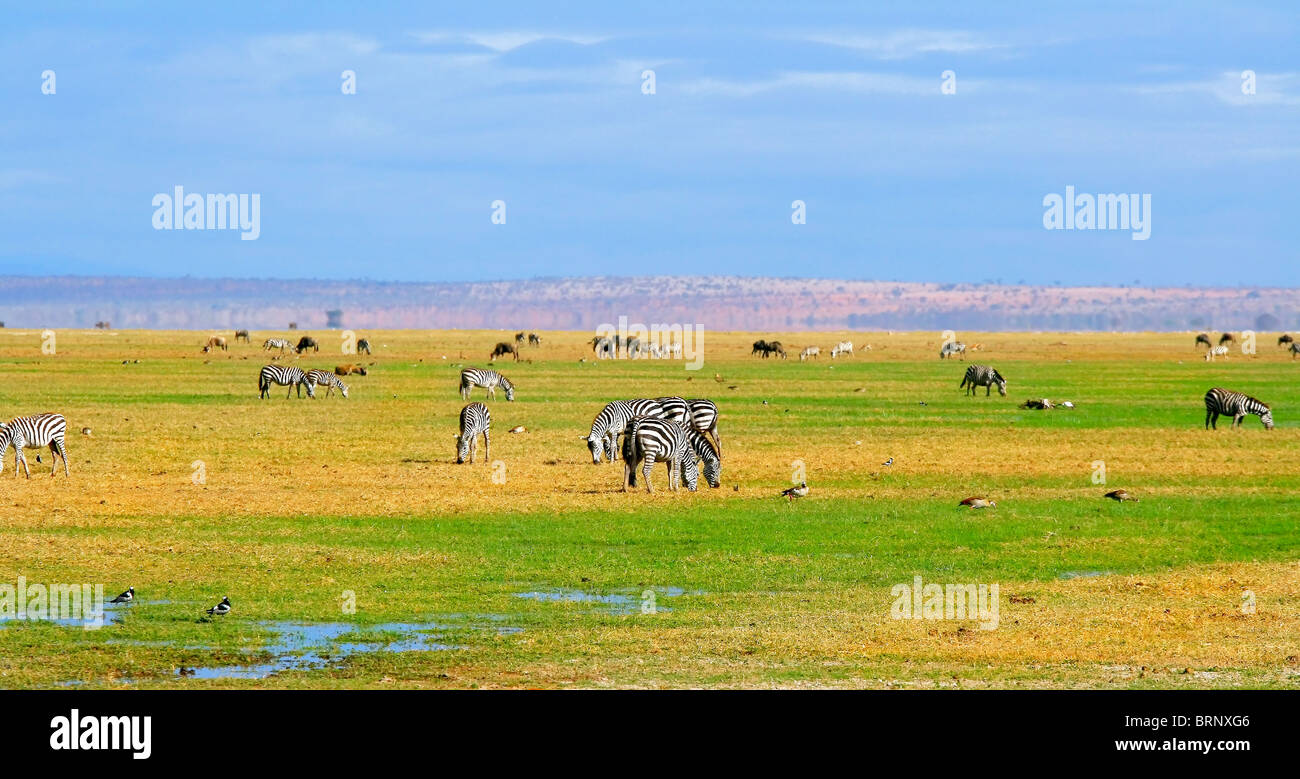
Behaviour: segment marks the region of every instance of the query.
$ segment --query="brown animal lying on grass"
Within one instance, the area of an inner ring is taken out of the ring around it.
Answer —
[[[339,376],[345,376],[353,374],[367,375],[367,371],[365,367],[352,364],[348,364],[344,365],[335,366],[334,373]]]

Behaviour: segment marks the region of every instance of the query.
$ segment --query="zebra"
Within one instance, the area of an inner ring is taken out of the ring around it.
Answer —
[[[719,414],[717,406],[713,401],[706,399],[691,399],[687,401],[693,427],[700,432],[710,434],[714,440],[720,457],[721,455],[721,446],[717,426],[717,422]]]
[[[1217,420],[1220,415],[1233,417],[1232,427],[1240,427],[1246,415],[1251,414],[1259,416],[1266,430],[1273,430],[1274,424],[1270,407],[1257,399],[1238,392],[1217,387],[1209,390],[1205,395],[1206,415],[1206,429],[1217,428]]]
[[[329,397],[335,388],[339,389],[344,399],[348,398],[348,386],[343,382],[333,373],[329,371],[317,369],[308,371],[306,377],[309,384],[313,386],[319,385],[327,387],[327,397]]]
[[[676,491],[684,480],[689,491],[697,491],[699,473],[689,436],[689,429],[682,423],[664,419],[644,417],[635,417],[629,422],[624,434],[623,448],[624,464],[624,493],[636,486],[636,466],[641,464],[647,492],[653,492],[650,475],[656,460],[663,460],[668,470],[669,490]]]
[[[965,359],[966,346],[963,342],[950,341],[944,343],[941,349],[940,358],[945,359],[955,354],[961,355],[963,360]]]
[[[15,468],[15,478],[20,464],[26,476],[30,479],[30,470],[24,455],[24,448],[35,448],[48,446],[52,455],[51,477],[56,475],[58,459],[62,457],[65,468],[65,476],[70,476],[65,443],[66,419],[59,413],[43,413],[31,416],[15,418],[6,423],[0,425],[0,473],[3,469],[4,457],[10,445],[14,447],[16,455]]]
[[[356,350],[358,354],[363,352],[368,355],[372,354],[371,345],[368,339],[362,338],[356,342]]]
[[[293,392],[295,387],[298,391],[298,397],[301,398],[302,389],[305,385],[309,397],[314,399],[314,384],[309,381],[307,376],[302,370],[295,366],[267,365],[261,369],[259,376],[259,398],[270,398],[270,385],[274,383],[283,386],[289,386],[290,390],[286,393],[286,400]]]
[[[528,344],[531,346],[541,346],[541,338],[535,333],[529,333],[528,338]]]
[[[597,415],[593,421],[589,435],[584,437],[593,458],[593,464],[600,464],[603,451],[610,462],[617,460],[618,448],[618,436],[622,434],[630,421],[636,416],[663,417],[665,412],[658,401],[646,399],[617,400],[607,404]]]
[[[809,346],[802,350],[799,356],[800,361],[804,361],[809,358],[815,357],[819,357],[820,351],[819,347],[815,346]]]
[[[462,408],[459,419],[459,432],[456,437],[457,441],[457,464],[464,464],[467,454],[472,465],[477,447],[477,437],[480,433],[483,437],[485,462],[490,459],[490,414],[488,408],[481,402],[472,402]]]
[[[695,458],[703,462],[703,474],[710,488],[720,488],[721,462],[721,452],[711,440],[701,431],[687,424],[687,433],[688,441]]]
[[[846,354],[852,356],[854,352],[854,347],[852,341],[845,341],[837,344],[832,350],[831,355],[832,359],[836,359],[838,356]]]
[[[663,397],[654,399],[663,409],[661,416],[667,419],[685,422],[689,416],[689,407],[687,402],[684,398],[673,396],[668,397]]]
[[[1292,342],[1290,345],[1289,350],[1292,354],[1293,361],[1298,356],[1300,356],[1300,343]]]
[[[485,389],[491,398],[495,400],[495,391],[497,386],[503,387],[507,401],[514,401],[514,388],[511,382],[503,375],[493,370],[473,368],[467,368],[461,371],[460,392],[462,399],[469,400],[473,388],[477,386]]]
[[[1222,346],[1215,346],[1206,352],[1203,360],[1213,362],[1218,356],[1222,356],[1227,360],[1229,353],[1229,348],[1226,345]]]
[[[963,379],[959,387],[966,387],[969,395],[974,396],[977,386],[986,386],[986,397],[990,395],[992,386],[997,384],[1001,396],[1006,396],[1006,381],[994,367],[973,364],[968,366]]]
[[[282,353],[287,349],[292,349],[294,348],[292,343],[286,339],[276,338],[270,338],[265,341],[263,345],[263,349],[268,351],[275,348],[279,348]]]

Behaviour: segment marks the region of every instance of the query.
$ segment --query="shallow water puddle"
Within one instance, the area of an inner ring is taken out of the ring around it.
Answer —
[[[514,593],[515,597],[544,602],[567,602],[601,604],[610,614],[623,615],[641,612],[663,612],[672,610],[658,604],[658,599],[662,597],[676,597],[685,594],[685,590],[677,587],[653,587],[639,591],[626,589],[607,594],[597,594],[571,588],[560,588]]]
[[[459,626],[442,623],[387,623],[366,627],[345,623],[266,622],[259,625],[276,633],[275,639],[259,652],[271,653],[271,660],[262,663],[177,669],[178,676],[200,679],[263,679],[280,672],[294,670],[318,670],[337,665],[353,655],[375,652],[389,652],[396,653],[449,650],[463,648],[443,641],[443,637],[449,630],[483,628],[504,635],[520,632],[520,628],[501,625],[484,626],[472,625]]]

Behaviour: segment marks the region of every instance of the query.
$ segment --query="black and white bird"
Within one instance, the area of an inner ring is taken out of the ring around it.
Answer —
[[[883,467],[891,467],[894,462],[894,458],[890,457],[888,460],[883,463],[882,464]]]
[[[134,597],[134,590],[132,586],[111,600],[110,603],[129,603],[133,601]]]
[[[209,615],[226,615],[231,609],[231,604],[228,597],[223,597],[222,601],[213,607],[206,610]]]
[[[809,489],[806,482],[801,482],[799,486],[788,488],[780,494],[788,499],[787,500],[792,501],[797,498],[806,497],[809,493]]]

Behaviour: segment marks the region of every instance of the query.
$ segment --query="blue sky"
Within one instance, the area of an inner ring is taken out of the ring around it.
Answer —
[[[234,2],[203,8],[118,2],[111,12],[43,2],[41,12],[6,9],[0,47],[0,274],[359,278],[436,281],[583,275],[721,274],[1084,284],[1297,285],[1296,215],[1300,204],[1300,13],[1294,3],[1013,3],[793,3],[699,4],[422,3],[281,5]],[[1043,197],[1070,185],[1080,192],[1151,194],[1151,239],[1135,242],[1126,231],[1050,231],[1043,228]],[[234,231],[154,231],[152,198],[179,185],[198,193],[259,193],[261,237],[243,242]],[[807,224],[791,224],[791,202],[807,203]],[[357,94],[340,91],[343,70],[356,71]],[[1243,95],[1241,72],[1256,72],[1256,94]],[[506,201],[506,224],[491,222],[494,200]],[[956,72],[956,94],[939,89],[946,69]],[[655,72],[655,95],[642,94],[642,72]],[[41,93],[45,70],[55,71],[55,95]]]

